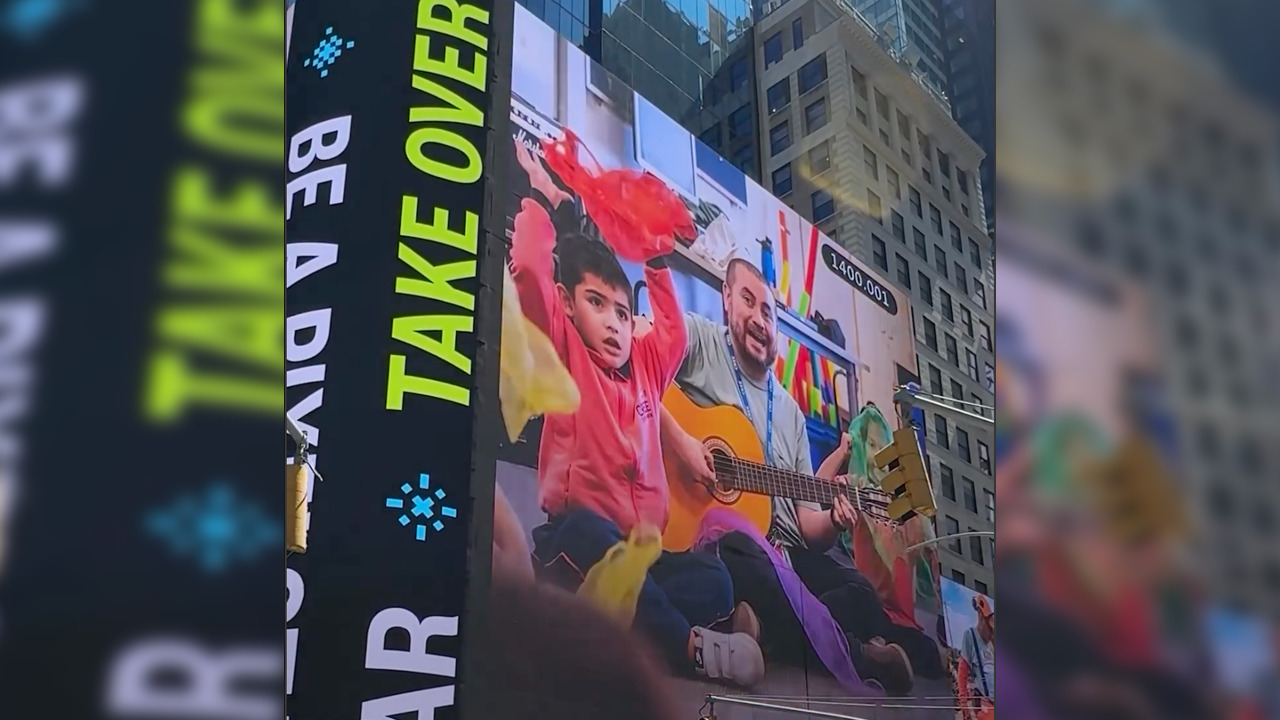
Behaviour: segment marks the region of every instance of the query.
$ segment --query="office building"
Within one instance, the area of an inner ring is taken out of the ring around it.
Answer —
[[[1025,4],[1020,14],[1001,15],[1001,26],[1029,39],[1019,71],[1000,92],[1021,100],[1008,108],[1008,127],[1039,127],[1049,132],[1009,137],[1010,149],[1036,168],[1054,168],[1034,188],[1028,182],[1002,189],[1002,208],[1027,208],[1042,225],[1058,229],[1057,242],[1069,243],[1122,272],[1150,295],[1169,404],[1173,411],[1178,457],[1172,468],[1198,524],[1199,567],[1209,574],[1206,586],[1232,603],[1261,613],[1280,613],[1280,452],[1280,394],[1274,372],[1280,365],[1280,294],[1274,279],[1280,267],[1280,219],[1275,200],[1280,189],[1278,120],[1275,112],[1238,92],[1222,70],[1178,39],[1118,19],[1097,4],[1080,0]]]
[[[994,237],[995,141],[995,87],[996,77],[995,0],[938,0],[941,17],[944,48],[943,58],[946,81],[945,89],[951,104],[952,115],[961,128],[983,148],[986,156],[980,168],[986,214],[985,221],[988,234]]]
[[[756,124],[754,70],[752,59],[753,16],[750,0],[712,0],[696,3],[649,0],[520,0],[531,12],[584,50],[586,54],[744,171],[749,177],[760,179],[758,128]]]
[[[766,186],[864,262],[874,266],[910,295],[923,390],[945,398],[992,407],[994,382],[992,343],[993,290],[979,168],[984,152],[952,118],[947,102],[911,59],[897,52],[872,22],[843,0],[793,0],[766,7],[756,28],[759,108]],[[991,426],[960,424],[928,411],[928,451],[938,504],[938,533],[994,530],[994,493]],[[990,538],[967,538],[945,544],[940,554],[945,575],[987,594],[994,591]]]

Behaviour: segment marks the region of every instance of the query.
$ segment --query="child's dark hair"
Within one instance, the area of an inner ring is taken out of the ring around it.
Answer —
[[[556,250],[559,262],[559,281],[572,294],[587,274],[595,275],[610,287],[625,292],[634,310],[634,299],[630,282],[616,256],[606,243],[592,239],[580,233],[562,234],[558,240]]]

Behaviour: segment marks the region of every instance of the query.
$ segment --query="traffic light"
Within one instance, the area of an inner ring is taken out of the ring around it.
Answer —
[[[918,514],[931,518],[936,508],[931,487],[918,442],[915,428],[907,426],[893,432],[893,441],[886,447],[876,453],[874,460],[875,466],[887,472],[881,483],[881,489],[893,498],[887,509],[888,515],[898,521],[904,521]]]
[[[1172,485],[1157,449],[1145,439],[1134,438],[1125,442],[1114,456],[1110,458],[1092,475],[1094,496],[1100,507],[1103,519],[1112,536],[1123,542],[1132,543],[1184,534],[1189,528],[1189,520],[1179,492]]]
[[[286,550],[290,553],[305,553],[307,545],[307,504],[308,468],[304,454],[300,451],[292,463],[286,466],[287,505],[285,529],[286,533]]]

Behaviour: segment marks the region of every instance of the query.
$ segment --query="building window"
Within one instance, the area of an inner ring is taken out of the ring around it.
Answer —
[[[974,482],[967,478],[962,478],[962,494],[964,507],[971,512],[977,514],[977,509],[976,490]]]
[[[884,241],[872,234],[873,263],[883,271],[888,272],[887,249]]]
[[[878,157],[868,146],[864,145],[864,162],[867,176],[872,179],[877,181],[879,180],[878,161]]]
[[[950,187],[944,184],[940,188],[943,196],[947,201],[951,201],[952,197]]]
[[[987,309],[987,302],[985,292],[985,287],[980,282],[976,282],[974,286],[974,293],[977,298],[980,305],[984,310]]]
[[[905,227],[903,218],[897,211],[891,211],[891,226],[894,237],[899,241],[905,244]]]
[[[958,408],[964,409],[962,405],[964,397],[963,386],[956,380],[952,378],[950,382],[951,388],[951,396],[959,402],[952,404]]]
[[[979,380],[977,362],[977,356],[970,350],[966,349],[966,359],[967,373],[970,378],[971,379],[976,382]]]
[[[746,88],[748,77],[748,73],[745,59],[739,59],[734,61],[730,68],[730,92],[736,92]]]
[[[947,360],[955,367],[960,367],[959,362],[958,347],[955,337],[948,333],[944,333],[945,347],[945,352]]]
[[[972,464],[971,447],[967,430],[957,427],[955,432],[959,456],[967,463]]]
[[[968,175],[963,169],[957,169],[957,178],[959,187],[962,194],[969,195],[969,180]]]
[[[942,374],[939,368],[930,363],[928,368],[930,391],[935,394],[941,395],[943,391],[942,382]]]
[[[899,136],[905,141],[909,143],[910,136],[911,136],[909,119],[901,111],[897,111],[897,118]]]
[[[699,135],[699,139],[709,147],[716,148],[720,147],[722,135],[721,132],[721,127],[718,123],[706,129]]]
[[[974,562],[981,566],[985,566],[985,561],[982,543],[982,537],[978,536],[969,536],[970,556]],[[971,532],[975,532],[974,528],[971,527],[967,529]]]
[[[960,289],[962,293],[967,295],[969,291],[968,286],[967,274],[964,266],[957,262],[953,266],[955,270],[955,283]]]
[[[951,569],[951,579],[957,583],[963,585],[967,585],[967,579],[965,573],[957,569]],[[961,541],[958,539],[954,541],[956,547],[956,551],[959,555]]]
[[[825,98],[819,98],[805,108],[804,116],[806,133],[811,133],[824,126],[827,122],[827,115],[825,102]]]
[[[804,41],[804,35],[803,18],[796,18],[792,24],[792,29],[793,49],[799,49],[803,47]]]
[[[936,324],[927,318],[923,318],[925,341],[927,347],[936,352],[938,348],[937,343],[937,333]]]
[[[979,580],[975,580],[974,585],[974,589],[980,594],[986,596],[990,595],[987,584]]]
[[[984,442],[979,440],[977,443],[978,447],[979,467],[986,474],[991,475],[991,465],[989,448]]]
[[[985,321],[980,321],[979,324],[980,329],[979,342],[981,347],[986,350],[991,351],[992,349],[992,345],[990,335],[990,329],[988,325]]]
[[[871,217],[878,223],[883,224],[882,205],[881,198],[871,190],[867,190],[868,211]]]
[[[770,146],[772,155],[776,155],[791,146],[791,138],[789,130],[789,121],[784,121],[770,129]]]
[[[986,518],[988,522],[995,523],[995,495],[992,491],[983,489],[983,491],[986,513]]]
[[[732,112],[728,118],[731,141],[746,138],[751,135],[752,119],[752,112],[750,106],[744,106]]]
[[[946,418],[940,415],[935,415],[934,420],[935,440],[938,445],[945,449],[950,449],[950,444]]]
[[[949,277],[947,259],[944,251],[941,246],[934,244],[934,265],[939,274],[945,279]]]
[[[940,302],[942,314],[945,319],[949,322],[954,322],[953,304],[951,295],[944,288],[939,288]]]
[[[797,75],[799,95],[803,95],[815,88],[827,79],[827,66],[825,53],[815,58],[800,68]]]
[[[783,49],[781,37],[781,33],[777,32],[765,40],[764,45],[764,56],[765,68],[767,69],[774,64],[781,61],[783,54]]]
[[[887,122],[890,120],[890,111],[888,98],[878,90],[875,91],[876,103],[876,110],[883,120]]]
[[[912,210],[916,217],[922,219],[923,217],[923,212],[921,198],[919,191],[912,186],[908,185],[909,200]]]
[[[936,235],[941,236],[943,232],[943,228],[940,211],[937,207],[930,203],[929,207],[930,211],[930,217],[933,230]]]
[[[944,497],[952,502],[956,502],[956,491],[954,477],[952,469],[945,464],[940,463],[941,483]]]
[[[772,174],[773,190],[774,194],[779,197],[785,196],[792,191],[792,179],[791,166],[789,163],[774,170]]]
[[[855,113],[858,120],[861,124],[865,126],[869,126],[869,121],[867,116],[865,112],[860,108],[856,108]]]
[[[950,178],[951,176],[951,166],[950,159],[947,153],[939,149],[937,153],[938,164],[939,170],[943,177]]]
[[[891,139],[888,133],[882,128],[879,131],[879,136],[883,144],[887,146],[891,147],[892,145]]]
[[[913,241],[914,251],[918,256],[927,261],[927,247],[924,233],[919,228],[913,227]]]
[[[810,171],[812,175],[817,175],[828,170],[831,166],[830,151],[829,141],[824,141],[809,150],[808,154]]]
[[[900,254],[895,253],[895,257],[897,262],[897,272],[899,283],[903,285],[906,289],[911,289],[911,281],[910,268],[906,259]]]
[[[758,171],[755,169],[754,146],[750,144],[742,147],[734,153],[733,162],[735,166],[745,174],[751,175]]]
[[[951,536],[958,535],[960,531],[960,526],[957,520],[947,515],[944,519],[944,536]],[[961,553],[961,541],[957,537],[947,541],[947,547],[957,554]],[[964,583],[964,578],[963,573],[952,570],[953,580],[958,572],[959,574],[958,582]]]
[[[889,185],[893,193],[895,199],[901,200],[901,192],[900,179],[898,173],[891,167],[886,164],[886,172]]]
[[[918,292],[921,299],[925,304],[931,307],[934,305],[933,291],[931,279],[921,271],[917,271],[918,287]]]
[[[970,402],[972,407],[972,411],[983,417],[987,417],[987,412],[984,408],[980,407],[983,404],[981,399],[978,395],[970,393]]]
[[[971,263],[980,271],[982,270],[982,264],[981,251],[978,243],[969,237],[968,241],[969,255]]]
[[[856,94],[865,102],[868,98],[868,87],[865,75],[856,68],[851,66],[852,80]],[[862,121],[864,125],[867,124],[864,114]]]
[[[960,230],[954,222],[949,222],[950,240],[954,249],[959,252],[963,252],[963,249]]]
[[[789,77],[776,83],[767,90],[767,99],[768,111],[771,115],[788,106],[790,102],[790,80]]]
[[[835,213],[834,201],[831,195],[825,190],[818,190],[811,194],[812,211],[814,222],[819,222],[829,217]]]
[[[972,315],[968,308],[962,304],[960,307],[960,311],[961,323],[965,330],[966,337],[974,338]]]

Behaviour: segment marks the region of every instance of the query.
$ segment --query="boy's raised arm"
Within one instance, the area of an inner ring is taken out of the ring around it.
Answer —
[[[653,311],[652,330],[636,342],[636,350],[645,356],[647,367],[660,387],[664,388],[672,382],[685,358],[688,342],[684,320],[670,271],[663,256],[647,261],[644,269],[645,281]]]
[[[510,262],[512,277],[518,293],[523,314],[555,342],[562,331],[563,313],[559,312],[554,277],[553,251],[556,243],[556,231],[545,208],[535,200],[528,198],[521,201],[521,208],[515,219]]]

